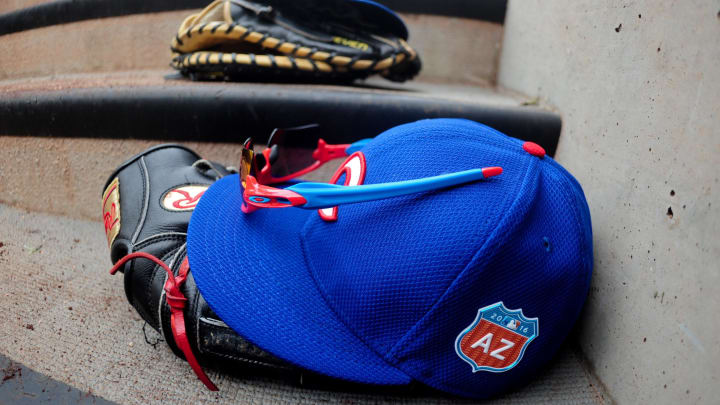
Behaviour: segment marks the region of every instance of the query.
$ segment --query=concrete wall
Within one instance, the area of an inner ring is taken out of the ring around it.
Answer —
[[[499,72],[499,84],[536,97],[561,111],[564,126],[556,158],[581,181],[590,205],[593,220],[595,264],[592,286],[580,329],[580,343],[585,355],[615,400],[621,403],[718,403],[720,396],[720,219],[720,3],[716,1],[555,1],[510,1]]]

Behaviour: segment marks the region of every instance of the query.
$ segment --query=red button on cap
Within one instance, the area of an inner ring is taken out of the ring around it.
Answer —
[[[523,149],[528,153],[534,156],[536,156],[542,158],[545,156],[545,150],[539,145],[533,142],[525,142],[523,145]]]

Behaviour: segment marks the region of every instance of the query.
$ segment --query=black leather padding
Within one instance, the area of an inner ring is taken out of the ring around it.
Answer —
[[[180,145],[166,144],[152,147],[122,163],[108,178],[105,188],[117,178],[119,184],[120,230],[110,248],[112,263],[116,262],[126,254],[136,252],[146,252],[165,262],[176,276],[187,253],[185,249],[188,225],[193,211],[172,211],[163,206],[162,199],[168,191],[186,185],[210,185],[218,179],[233,172],[221,164],[202,160],[197,153]],[[265,369],[284,374],[297,375],[296,368],[274,357],[241,337],[218,318],[201,296],[190,273],[181,290],[187,300],[184,314],[187,337],[195,356],[203,364],[233,364],[257,370]],[[175,354],[182,358],[183,354],[175,344],[171,324],[171,312],[165,298],[164,288],[168,275],[162,267],[144,258],[137,258],[128,262],[122,269],[123,283],[127,299],[146,322],[162,335]]]
[[[150,149],[129,159],[110,175],[105,187],[117,177],[119,183],[120,229],[110,248],[111,259],[114,263],[126,254],[139,251],[146,252],[166,261],[185,243],[191,211],[168,211],[162,207],[161,200],[165,192],[169,189],[187,184],[212,184],[216,179],[216,175],[208,176],[192,166],[200,157],[194,152],[178,145],[162,145]],[[156,274],[159,270],[164,277],[165,272],[149,260],[137,259],[126,264],[121,270],[124,274],[126,296],[138,312],[150,325],[158,330],[158,297],[162,290],[164,279],[158,283]]]

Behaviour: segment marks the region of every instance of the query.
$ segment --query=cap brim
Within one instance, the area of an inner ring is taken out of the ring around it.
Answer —
[[[293,208],[281,209],[261,209],[249,215],[242,214],[239,180],[236,174],[217,181],[204,194],[193,213],[189,226],[187,244],[190,267],[201,294],[220,318],[239,334],[276,356],[306,369],[330,376],[360,383],[394,385],[408,384],[411,379],[369,348],[338,319],[318,290],[305,261],[300,234],[310,215],[318,215],[316,211]]]

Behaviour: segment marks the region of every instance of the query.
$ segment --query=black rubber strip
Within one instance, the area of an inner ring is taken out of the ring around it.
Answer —
[[[445,117],[465,118],[481,122],[514,137],[538,143],[551,155],[555,152],[561,128],[561,120],[558,115],[533,107],[501,107],[416,96],[411,92],[394,91],[354,90],[346,87],[302,85],[225,83],[187,84],[166,86],[95,88],[48,92],[26,93],[13,97],[0,97],[0,134],[34,136],[130,138],[176,141],[240,142],[252,135],[261,144],[274,128],[319,123],[326,133],[323,137],[330,143],[346,143],[375,135],[394,126],[426,118]]]
[[[45,403],[68,404],[84,404],[109,405],[116,404],[89,392],[85,392],[31,369],[23,364],[12,361],[3,355],[0,355],[0,404],[11,404],[21,405]]]
[[[85,20],[127,15],[178,10],[200,9],[205,7],[211,2],[207,0],[122,0],[55,0],[34,6],[14,11],[0,15],[0,35],[48,26]],[[398,12],[441,15],[477,19],[500,23],[504,22],[507,0],[449,0],[442,1],[432,0],[380,0],[379,2]]]

